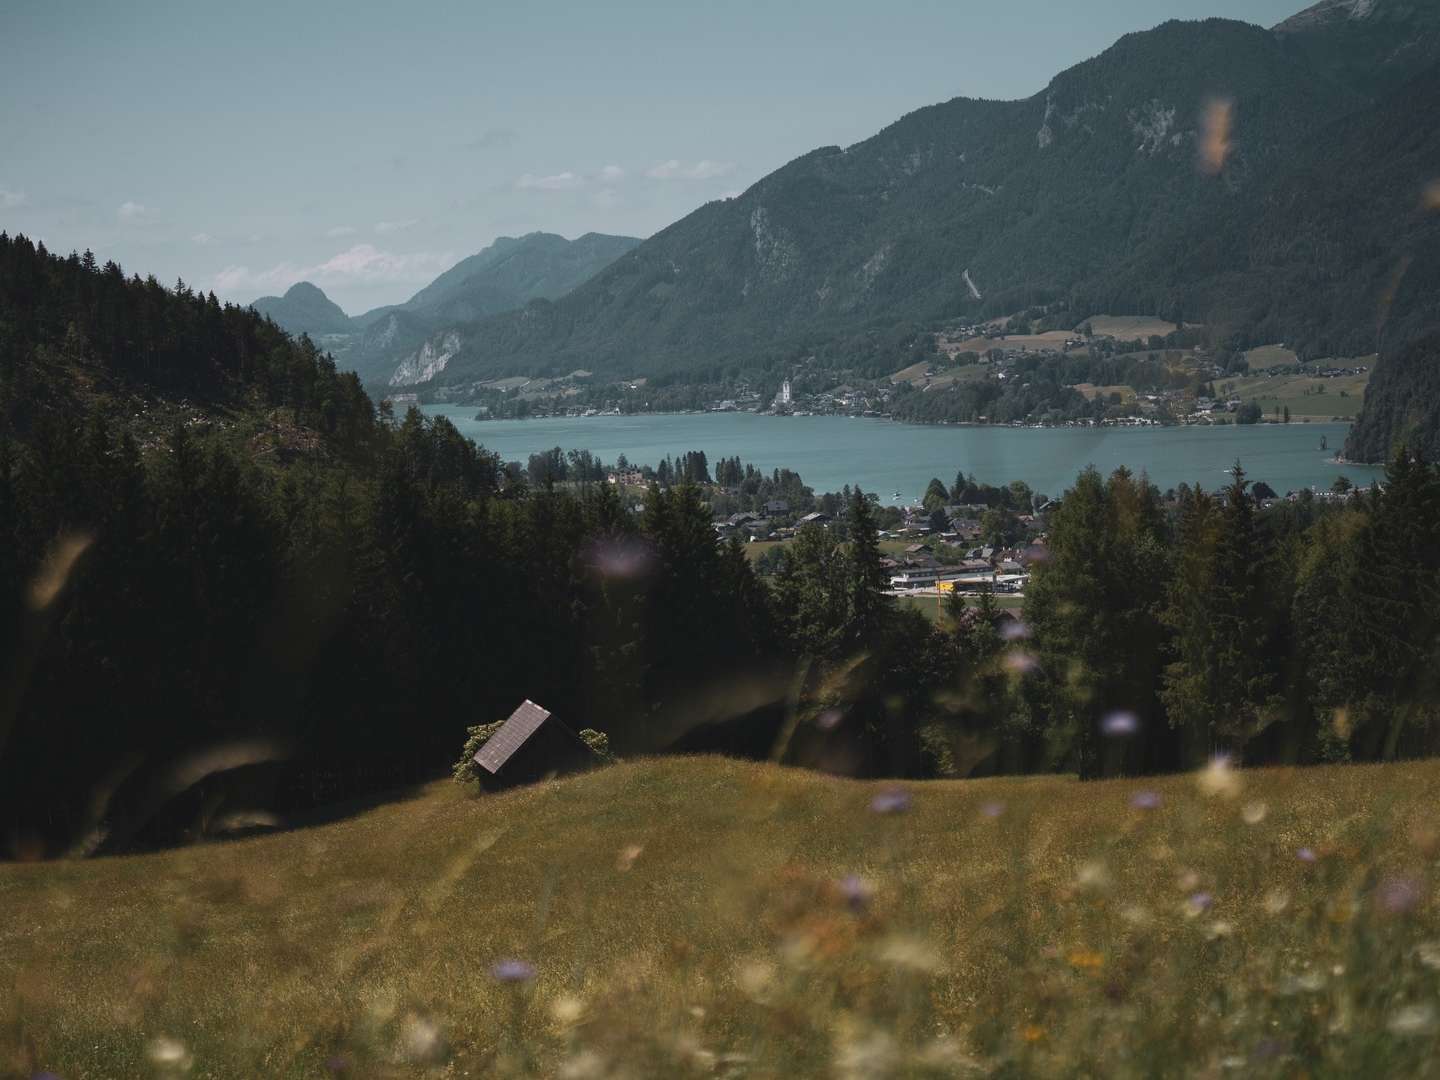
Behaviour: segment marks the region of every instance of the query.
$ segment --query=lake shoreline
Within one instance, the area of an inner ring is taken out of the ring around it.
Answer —
[[[847,484],[890,496],[897,492],[907,500],[921,497],[931,476],[949,484],[959,470],[991,485],[1023,480],[1035,490],[1053,496],[1072,486],[1079,471],[1089,464],[1107,474],[1119,466],[1147,475],[1162,491],[1186,483],[1213,490],[1228,482],[1228,471],[1239,457],[1249,476],[1283,493],[1307,487],[1329,490],[1337,475],[1346,475],[1355,486],[1368,486],[1378,475],[1371,467],[1335,465],[1319,447],[1323,433],[1332,446],[1343,444],[1347,423],[1020,428],[994,424],[915,424],[876,417],[767,415],[744,412],[641,413],[573,418],[475,421],[473,406],[428,405],[423,412],[449,418],[463,434],[509,461],[527,462],[529,455],[556,448],[589,451],[609,466],[623,454],[632,465],[654,465],[692,450],[704,451],[711,465],[734,456],[768,474],[776,469],[794,470],[815,492],[839,491]]]

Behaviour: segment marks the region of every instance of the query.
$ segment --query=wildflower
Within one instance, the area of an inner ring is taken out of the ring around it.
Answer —
[[[1393,1034],[1401,1036],[1417,1036],[1430,1035],[1438,1030],[1435,1006],[1426,1003],[1402,1007],[1394,1013],[1387,1024],[1387,1029]]]
[[[1076,884],[1081,888],[1094,891],[1103,890],[1109,887],[1111,880],[1106,865],[1099,861],[1089,861],[1081,866],[1077,874]]]
[[[1240,787],[1240,780],[1228,755],[1221,754],[1213,757],[1205,769],[1201,770],[1197,777],[1197,782],[1203,794],[1213,797],[1231,798],[1238,794]]]
[[[1288,908],[1290,901],[1290,894],[1285,890],[1278,887],[1267,892],[1262,902],[1263,909],[1270,915],[1280,915]]]
[[[1440,941],[1430,941],[1418,945],[1415,949],[1416,955],[1422,965],[1433,970],[1440,971]]]
[[[751,998],[758,1000],[763,998],[776,979],[777,971],[773,963],[762,959],[751,959],[739,966],[736,973],[736,981],[744,993]]]
[[[1391,878],[1383,881],[1378,890],[1378,899],[1381,907],[1390,914],[1402,914],[1411,911],[1420,903],[1421,897],[1420,889],[1413,881],[1403,878]]]
[[[491,967],[491,975],[498,981],[505,983],[520,983],[527,982],[534,978],[536,972],[532,965],[524,961],[516,959],[509,959],[497,963]]]
[[[579,998],[566,994],[556,998],[551,1006],[551,1014],[557,1023],[566,1027],[570,1026],[577,1022],[584,1013],[584,1004]]]
[[[1207,926],[1206,935],[1207,939],[1212,941],[1233,936],[1234,930],[1233,924],[1225,920],[1218,920]]]
[[[1135,793],[1130,800],[1130,806],[1135,809],[1144,810],[1156,810],[1162,805],[1162,796],[1157,792],[1147,790]]]
[[[150,1059],[158,1068],[169,1069],[188,1070],[192,1062],[192,1058],[184,1044],[175,1039],[164,1036],[158,1036],[150,1042],[147,1053]]]
[[[1213,906],[1213,898],[1210,893],[1201,891],[1193,894],[1187,900],[1185,906],[1186,913],[1192,917],[1205,913]]]
[[[444,1055],[444,1047],[439,1028],[430,1020],[413,1014],[406,1017],[401,1029],[399,1043],[399,1057],[406,1062],[417,1063],[436,1061]]]
[[[816,718],[815,723],[823,731],[832,731],[836,729],[843,719],[843,715],[840,710],[835,709],[831,709],[823,712]]]
[[[616,862],[617,869],[621,872],[628,872],[634,864],[643,851],[643,845],[628,845],[619,852]]]
[[[1140,728],[1140,722],[1138,717],[1135,713],[1128,711],[1115,711],[1104,717],[1101,723],[1101,731],[1106,737],[1117,738],[1129,737],[1137,734]]]
[[[1263,822],[1268,814],[1268,807],[1263,801],[1255,801],[1246,804],[1242,811],[1242,820],[1248,825],[1254,826]]]
[[[980,812],[983,816],[989,819],[997,819],[1005,812],[1005,803],[997,801],[987,801],[981,805]]]
[[[841,1040],[837,1051],[835,1064],[837,1074],[842,1077],[864,1078],[890,1075],[899,1063],[897,1050],[892,1036],[880,1031],[869,1031],[862,1036],[858,1035]]]
[[[875,796],[871,801],[870,808],[876,814],[894,814],[903,813],[909,810],[912,804],[912,796],[902,788],[888,788]]]
[[[1043,1028],[1037,1025],[1031,1024],[1027,1024],[1020,1029],[1020,1036],[1023,1041],[1033,1044],[1042,1040],[1045,1036],[1045,1032]]]
[[[1318,859],[1316,852],[1311,848],[1307,847],[1301,847],[1296,853],[1297,859],[1302,862],[1311,864],[1315,863]]]
[[[915,938],[896,936],[887,940],[880,949],[879,958],[883,961],[896,967],[919,973],[927,974],[939,971],[941,966],[939,958],[935,950],[925,942]]]
[[[1067,958],[1068,963],[1077,970],[1096,971],[1103,967],[1105,961],[1103,955],[1092,950],[1076,950],[1071,952]]]
[[[873,889],[868,882],[854,874],[843,877],[837,884],[840,893],[849,908],[854,912],[858,914],[864,911],[868,905],[873,895]]]

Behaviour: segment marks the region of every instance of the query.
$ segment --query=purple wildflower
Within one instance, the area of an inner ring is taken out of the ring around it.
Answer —
[[[1315,863],[1319,859],[1316,853],[1311,847],[1302,847],[1296,853],[1296,857],[1301,861],[1307,863]]]
[[[997,801],[989,801],[981,805],[980,812],[985,818],[995,819],[1000,817],[1005,812],[1005,803]]]
[[[492,976],[498,981],[508,983],[519,983],[526,982],[534,978],[536,969],[530,964],[522,960],[510,959],[496,963],[491,969]]]
[[[1401,914],[1411,911],[1421,902],[1421,889],[1411,880],[1404,878],[1390,878],[1382,882],[1377,892],[1378,899],[1381,907],[1390,914]]]
[[[848,907],[857,914],[861,913],[866,909],[873,894],[873,890],[867,881],[854,874],[843,877],[838,883],[838,888]]]
[[[872,812],[880,814],[896,814],[908,811],[912,804],[912,796],[902,788],[887,788],[872,799],[870,806]]]
[[[816,726],[825,731],[833,731],[839,726],[843,718],[841,711],[837,709],[831,709],[823,712],[815,719]]]
[[[1001,630],[1001,637],[1008,642],[1012,642],[1030,637],[1031,631],[1027,624],[1017,619],[1005,623]]]
[[[1135,809],[1146,810],[1158,809],[1162,803],[1162,796],[1157,792],[1147,790],[1135,793],[1130,800],[1130,806]]]
[[[1188,902],[1192,911],[1198,914],[1208,911],[1213,906],[1213,898],[1211,894],[1207,892],[1197,892],[1190,896]]]
[[[1115,711],[1104,717],[1101,723],[1101,729],[1103,734],[1108,737],[1115,738],[1132,736],[1138,733],[1140,726],[1139,718],[1135,713],[1128,711]]]

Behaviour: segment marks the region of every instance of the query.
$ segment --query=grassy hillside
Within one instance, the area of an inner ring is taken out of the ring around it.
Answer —
[[[231,843],[99,861],[0,866],[0,1071],[21,1076],[47,1069],[69,1078],[180,1074],[226,1077],[444,1075],[688,1076],[1221,1075],[1419,1075],[1435,1051],[1440,984],[1433,805],[1440,764],[1393,765],[1084,784],[1058,778],[907,785],[910,807],[876,785],[717,759],[673,759],[620,765],[586,777],[481,799],[443,783],[344,821]]]

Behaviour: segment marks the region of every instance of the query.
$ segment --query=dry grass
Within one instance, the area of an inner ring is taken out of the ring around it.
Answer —
[[[1091,326],[1093,333],[1098,336],[1111,336],[1121,340],[1147,340],[1152,336],[1165,337],[1179,329],[1177,324],[1151,316],[1128,316],[1096,315],[1087,320]]]
[[[1100,386],[1090,383],[1075,384],[1073,388],[1080,393],[1088,401],[1093,401],[1098,397],[1102,397],[1108,400],[1111,394],[1118,393],[1124,403],[1133,403],[1138,395],[1134,388],[1128,385],[1122,384]]]
[[[1220,774],[1207,794],[1192,777],[1082,785],[1062,778],[904,784],[914,805],[874,812],[880,786],[716,758],[635,762],[497,797],[475,798],[446,783],[340,823],[221,845],[98,861],[0,867],[0,1073],[51,1070],[67,1078],[166,1075],[221,1077],[562,1075],[567,1076],[1382,1076],[1433,1072],[1440,982],[1435,885],[1437,764]],[[1158,810],[1130,805],[1142,789],[1160,798]]]

